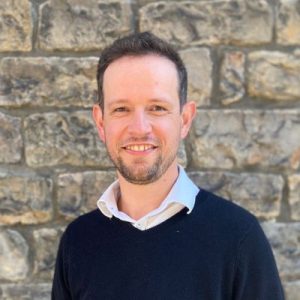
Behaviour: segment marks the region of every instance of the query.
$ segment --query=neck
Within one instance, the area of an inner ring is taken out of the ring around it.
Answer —
[[[119,180],[120,186],[120,198],[118,201],[118,209],[128,215],[135,220],[137,220],[144,216],[153,210],[159,207],[162,202],[166,197],[170,191],[178,176],[178,171],[177,164],[173,163],[169,168],[159,179],[152,183],[141,185],[133,184],[127,181],[118,173]]]

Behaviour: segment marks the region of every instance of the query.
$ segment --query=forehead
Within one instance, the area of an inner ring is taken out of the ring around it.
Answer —
[[[125,56],[118,59],[109,65],[104,73],[103,82],[103,89],[105,101],[111,99],[111,97],[118,99],[129,96],[134,98],[134,96],[145,97],[159,97],[159,94],[169,94],[170,97],[178,99],[178,78],[176,66],[172,61],[165,57],[151,54],[138,56]]]
[[[143,73],[144,74],[156,76],[166,76],[170,78],[175,76],[177,80],[177,72],[175,64],[172,61],[165,57],[153,54],[142,55],[134,56],[130,55],[119,58],[112,62],[107,68],[104,73],[104,80],[113,78],[117,79],[121,78],[122,80],[130,75],[134,75]]]

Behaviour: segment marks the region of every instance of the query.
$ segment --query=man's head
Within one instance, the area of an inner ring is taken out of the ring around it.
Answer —
[[[190,101],[181,105],[178,80],[178,66],[167,56],[156,52],[143,50],[136,55],[127,51],[120,53],[120,47],[115,47],[119,51],[113,52],[106,59],[100,58],[100,71],[98,72],[102,101],[102,105],[94,104],[93,115],[101,139],[105,144],[109,155],[117,169],[119,177],[133,184],[148,184],[158,180],[164,175],[168,178],[174,178],[177,173],[177,165],[176,156],[180,141],[188,132],[195,113],[195,103]],[[144,38],[140,41],[136,35],[133,43],[140,44],[140,49],[147,48],[147,44]],[[143,35],[149,36],[148,43],[151,49],[155,48],[149,41],[156,38],[148,33]],[[123,43],[128,44],[125,40],[132,40],[132,37],[119,40],[113,44]],[[181,61],[174,50],[170,50],[173,57]],[[156,41],[162,50],[164,42],[157,40]],[[185,69],[182,63],[182,68],[186,77]],[[185,90],[184,101],[186,97]]]
[[[104,101],[103,82],[104,72],[110,64],[124,56],[141,56],[153,54],[164,57],[173,62],[176,68],[178,76],[178,93],[181,107],[186,103],[187,93],[187,72],[184,63],[178,54],[171,45],[149,32],[145,32],[141,33],[136,33],[117,40],[110,46],[103,51],[99,60],[97,72],[98,92],[98,98],[99,104],[102,110],[104,109]]]

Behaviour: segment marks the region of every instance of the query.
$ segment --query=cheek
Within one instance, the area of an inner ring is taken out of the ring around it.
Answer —
[[[177,143],[181,136],[181,125],[179,121],[177,120],[171,120],[168,122],[156,122],[155,127],[154,134],[158,137],[162,139],[167,143]]]
[[[107,145],[108,144],[113,145],[121,141],[122,137],[122,129],[121,124],[120,124],[111,123],[106,126],[105,127],[104,133]]]

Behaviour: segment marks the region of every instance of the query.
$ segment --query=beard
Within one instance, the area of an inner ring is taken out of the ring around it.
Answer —
[[[163,154],[159,153],[154,162],[150,165],[146,162],[144,158],[136,158],[131,165],[127,164],[120,156],[115,157],[108,151],[109,156],[111,160],[120,174],[124,177],[124,179],[133,184],[144,185],[152,183],[159,179],[167,170],[175,160],[177,155],[176,151],[171,153],[167,158],[163,159],[162,155]]]

